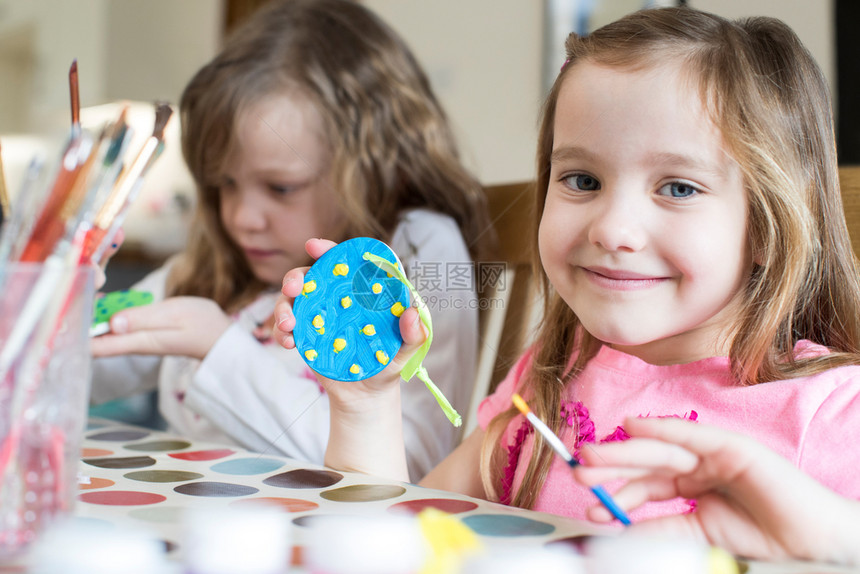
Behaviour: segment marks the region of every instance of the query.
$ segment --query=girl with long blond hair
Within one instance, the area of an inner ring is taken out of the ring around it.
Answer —
[[[860,281],[842,210],[828,86],[820,70],[792,30],[780,21],[764,17],[733,21],[689,8],[658,8],[633,13],[586,36],[570,35],[566,45],[568,57],[544,105],[538,145],[535,199],[538,222],[533,251],[543,280],[545,309],[535,342],[478,411],[479,427],[420,484],[581,519],[595,500],[511,402],[515,392],[554,430],[577,459],[593,444],[625,440],[627,417],[678,417],[732,430],[757,439],[839,494],[860,499],[860,448],[844,449],[842,438],[860,433]],[[407,479],[400,431],[398,369],[424,339],[424,330],[411,309],[400,322],[405,344],[392,367],[360,385],[331,385],[332,431],[326,464]],[[301,285],[301,268],[289,272],[277,310],[276,336],[287,346],[293,321],[289,302]],[[634,508],[631,519],[696,511],[696,500],[679,497]],[[641,503],[629,489],[619,502],[626,511]],[[312,241],[308,252],[319,257],[331,244]]]

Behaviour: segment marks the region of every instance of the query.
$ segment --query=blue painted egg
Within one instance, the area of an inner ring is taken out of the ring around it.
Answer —
[[[356,381],[368,378],[380,372],[398,352],[402,344],[398,323],[400,315],[411,304],[409,289],[398,279],[364,258],[366,252],[383,258],[402,269],[396,255],[385,243],[372,238],[360,237],[342,242],[324,254],[310,269],[305,276],[302,294],[295,299],[293,306],[296,323],[293,333],[297,349],[310,368],[328,378],[341,381]]]

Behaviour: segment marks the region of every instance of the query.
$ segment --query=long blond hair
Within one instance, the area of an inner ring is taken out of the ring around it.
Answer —
[[[841,365],[860,363],[860,286],[857,263],[850,244],[841,201],[829,89],[819,67],[791,29],[774,18],[753,18],[733,21],[689,8],[666,8],[638,11],[583,37],[572,34],[566,42],[568,62],[556,80],[543,108],[537,153],[536,212],[538,220],[545,204],[553,143],[555,114],[560,88],[571,68],[581,61],[623,69],[638,69],[676,61],[696,84],[708,114],[721,133],[728,151],[741,167],[749,203],[749,235],[755,266],[743,291],[741,312],[733,330],[729,356],[738,385],[751,385],[817,373]],[[578,319],[541,273],[545,298],[544,320],[538,334],[531,365],[520,386],[532,409],[558,432],[561,427],[560,403],[566,380],[576,376],[601,344],[581,328]],[[488,494],[496,496],[507,453],[499,438],[517,412],[512,409],[497,416],[488,429],[482,456],[482,475]],[[512,504],[531,508],[545,479],[553,454],[541,440],[534,451],[521,488],[513,496]],[[832,353],[821,357],[795,358],[791,352],[800,338],[830,347]],[[537,233],[531,238],[537,254]]]
[[[348,225],[342,237],[369,236],[388,241],[403,209],[423,207],[451,216],[458,224],[473,257],[482,256],[492,234],[483,233],[491,227],[481,184],[462,166],[448,120],[421,67],[401,38],[366,7],[349,0],[274,0],[255,13],[230,36],[220,54],[196,73],[181,97],[183,154],[198,187],[198,200],[187,247],[169,282],[169,293],[197,295],[212,298],[227,310],[234,309],[267,287],[254,277],[248,264],[221,224],[217,189],[212,183],[235,142],[236,123],[242,112],[269,95],[293,92],[307,99],[321,115],[331,153],[331,181]]]

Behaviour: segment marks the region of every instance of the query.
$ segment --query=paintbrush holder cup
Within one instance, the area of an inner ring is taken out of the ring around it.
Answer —
[[[77,493],[81,442],[87,418],[91,368],[88,329],[92,319],[93,289],[93,270],[88,267],[47,264],[13,264],[0,268],[0,415],[0,566],[21,556],[46,528],[72,511]]]

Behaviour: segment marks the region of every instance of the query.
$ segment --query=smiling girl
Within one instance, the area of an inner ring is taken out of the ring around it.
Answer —
[[[545,307],[536,342],[478,411],[480,426],[420,484],[581,519],[595,500],[511,402],[518,392],[577,457],[595,443],[625,440],[627,417],[674,417],[696,420],[752,436],[840,494],[860,499],[860,448],[844,449],[843,438],[860,434],[860,284],[841,206],[829,94],[823,75],[793,32],[781,22],[767,18],[731,21],[686,7],[637,11],[584,37],[571,35],[566,44],[568,58],[545,103],[538,144],[535,198],[539,222],[534,251],[543,272]],[[332,431],[326,464],[406,479],[397,414],[400,388],[397,370],[425,338],[412,309],[400,318],[405,344],[391,367],[359,386],[330,384]],[[293,322],[288,301],[300,291],[302,269],[290,271],[277,312],[282,319],[275,334],[287,346]],[[696,500],[677,498],[636,508],[631,519],[696,511]],[[307,247],[318,258],[331,244],[316,241]],[[641,503],[627,496],[617,501],[627,510]]]
[[[458,409],[465,410],[470,397],[478,343],[476,285],[454,292],[445,292],[448,265],[468,266],[492,238],[481,186],[460,164],[450,127],[423,71],[403,41],[383,22],[360,4],[345,0],[276,0],[266,5],[231,36],[220,54],[195,74],[181,98],[183,153],[197,185],[197,204],[186,250],[135,288],[153,291],[160,303],[122,312],[111,319],[112,333],[92,342],[96,360],[93,397],[98,402],[158,387],[161,412],[174,432],[198,439],[239,444],[253,450],[279,452],[298,459],[321,463],[328,436],[328,397],[296,352],[270,343],[271,317],[283,276],[290,269],[310,262],[303,245],[309,238],[368,236],[389,242],[407,269],[434,272],[433,287],[424,294],[441,305],[433,310],[438,337],[426,361],[439,387]],[[458,435],[422,385],[405,389],[403,404],[410,470],[420,477],[454,448]]]

